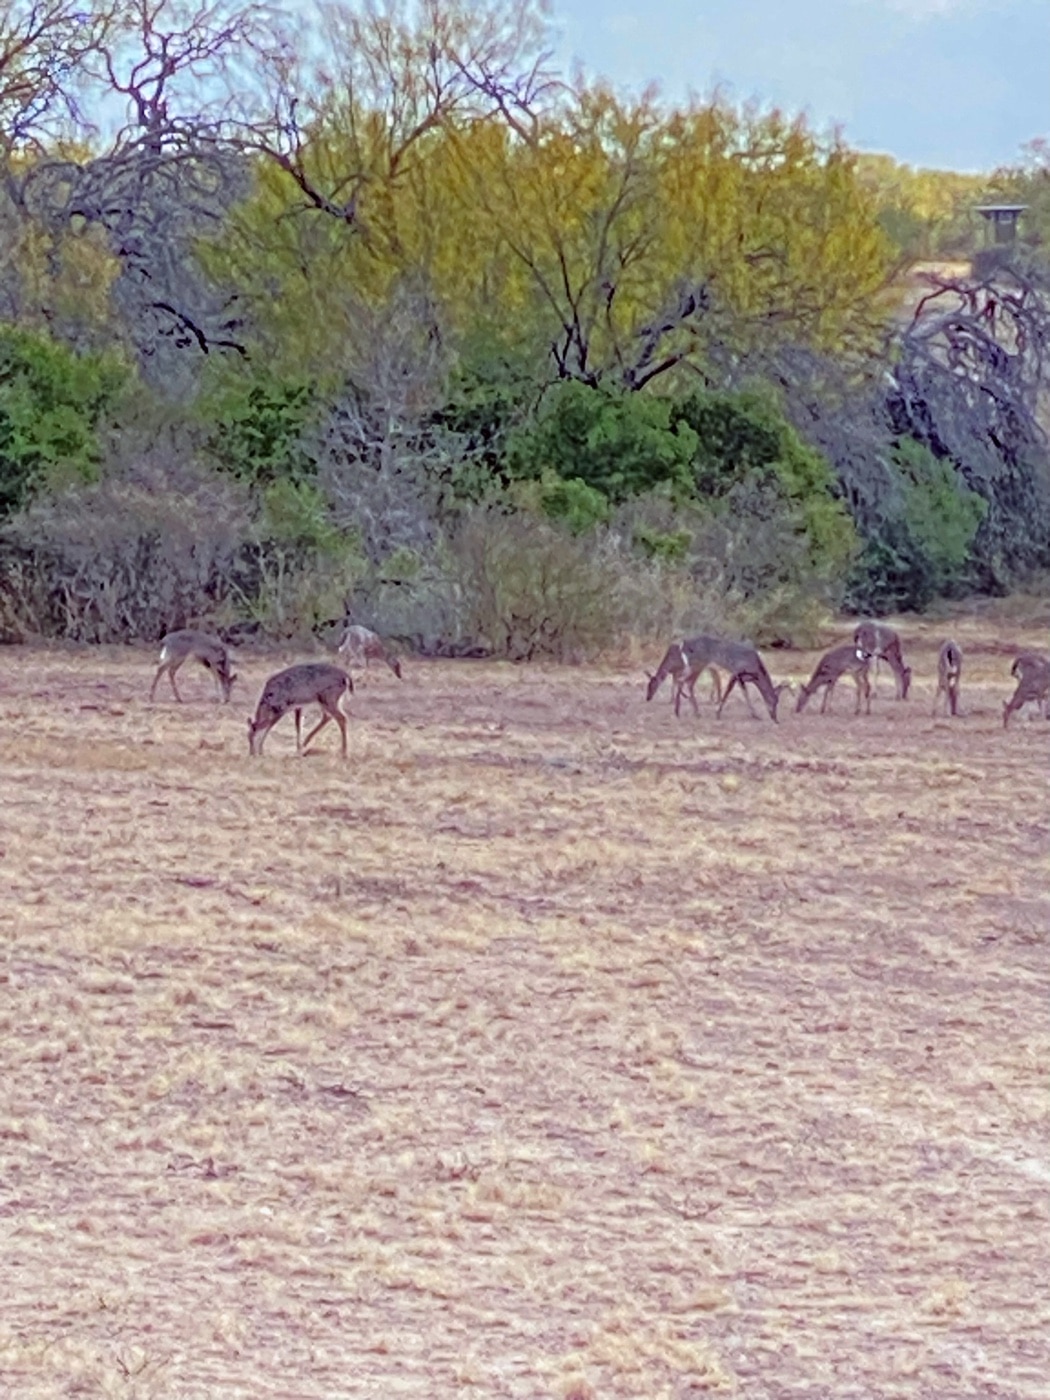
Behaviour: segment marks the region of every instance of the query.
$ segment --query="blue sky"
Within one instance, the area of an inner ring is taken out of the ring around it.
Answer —
[[[552,0],[554,21],[561,40],[557,56],[563,67],[579,61],[587,75],[608,77],[617,89],[637,92],[655,79],[666,101],[683,101],[690,92],[707,95],[718,85],[730,98],[805,112],[820,130],[838,126],[849,144],[867,151],[884,151],[911,165],[977,171],[1017,162],[1023,142],[1050,134],[1050,0],[657,0]]]

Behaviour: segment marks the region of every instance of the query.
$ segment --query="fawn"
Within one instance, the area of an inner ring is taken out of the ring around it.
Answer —
[[[825,714],[836,683],[846,674],[852,675],[856,686],[856,714],[860,713],[863,700],[868,715],[871,711],[871,689],[869,677],[870,662],[868,656],[852,644],[844,644],[830,650],[820,659],[809,682],[802,686],[796,707],[798,713],[802,712],[817,689],[824,688],[820,712]]]
[[[229,701],[232,685],[239,678],[230,671],[228,654],[225,646],[218,638],[198,631],[185,629],[170,632],[162,639],[159,665],[150,690],[150,701],[154,699],[157,686],[163,673],[167,672],[177,702],[183,703],[176,682],[176,673],[188,658],[193,657],[211,672],[216,685],[216,693],[225,702]]]
[[[353,680],[344,670],[326,663],[306,663],[293,666],[268,678],[258,702],[254,717],[248,721],[249,755],[261,754],[265,738],[270,729],[290,710],[294,710],[297,754],[303,753],[313,738],[333,719],[341,730],[341,757],[347,758],[347,730],[346,717],[340,706],[341,699],[353,691]],[[322,710],[322,718],[305,740],[301,741],[301,713],[305,706],[318,703]]]

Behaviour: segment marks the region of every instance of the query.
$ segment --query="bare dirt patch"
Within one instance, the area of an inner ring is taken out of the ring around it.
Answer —
[[[1050,723],[1022,718],[1004,734],[1000,704],[1012,689],[1005,641],[986,620],[971,630],[960,720],[930,718],[937,636],[918,633],[912,700],[898,705],[884,676],[871,718],[854,718],[847,682],[832,713],[752,722],[742,705],[675,722],[664,694],[647,706],[639,672],[408,664],[405,683],[374,672],[355,698],[351,763],[339,763],[334,729],[314,757],[296,761],[288,719],[250,763],[244,721],[265,677],[286,659],[238,659],[248,684],[221,707],[204,672],[179,676],[187,704],[146,700],[156,658],[125,652],[0,652],[0,1393],[16,1396],[619,1396],[1040,1397],[1050,1375],[1050,809]],[[812,656],[772,656],[774,678],[808,676]]]

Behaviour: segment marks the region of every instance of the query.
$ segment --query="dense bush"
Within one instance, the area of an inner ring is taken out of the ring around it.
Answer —
[[[935,458],[930,451],[912,440],[902,440],[891,455],[898,488],[880,519],[868,532],[847,588],[847,603],[860,613],[923,609],[937,596],[953,596],[974,585],[973,546],[989,507],[983,498],[969,490],[951,463]]]
[[[616,393],[574,382],[562,382],[551,389],[536,419],[512,433],[508,445],[508,462],[512,476],[536,480],[552,475],[567,481],[578,480],[616,504],[661,484],[686,495],[691,485],[689,466],[698,445],[694,432],[683,422],[672,422],[671,402],[647,395]]]
[[[78,354],[42,335],[8,326],[0,328],[0,519],[22,505],[36,492],[94,478],[100,458],[97,430],[104,415],[112,408],[127,380],[127,370],[116,356]]]
[[[675,405],[674,415],[694,432],[697,443],[691,465],[697,495],[733,520],[733,528],[739,532],[741,523],[755,534],[756,548],[751,552],[750,577],[740,579],[748,595],[763,587],[806,583],[813,592],[823,591],[828,601],[835,600],[856,547],[856,537],[848,512],[837,497],[834,475],[828,462],[802,439],[768,398],[755,393],[693,394]],[[771,552],[767,542],[772,529],[781,540]]]
[[[242,484],[201,466],[140,463],[130,470],[38,500],[8,521],[0,536],[0,630],[11,640],[43,635],[77,641],[154,641],[173,628],[204,624],[220,630],[248,620],[274,638],[307,637],[321,620],[340,614],[363,569],[351,540],[331,530],[316,494],[291,482],[276,485],[257,499]]]
[[[177,484],[144,471],[132,477],[106,479],[36,501],[5,526],[0,554],[5,630],[10,634],[54,636],[77,641],[154,641],[169,630],[205,619],[234,618],[237,594],[250,589],[254,565],[247,547],[251,518],[244,493],[235,486],[186,469]]]
[[[224,377],[213,383],[201,400],[198,411],[206,427],[210,452],[218,464],[246,482],[265,486],[284,479],[299,482],[312,478],[316,467],[304,444],[304,433],[321,411],[315,386],[308,381],[279,379],[264,372],[243,372],[235,377]]]

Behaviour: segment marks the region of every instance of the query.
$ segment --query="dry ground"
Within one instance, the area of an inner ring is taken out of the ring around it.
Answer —
[[[855,718],[844,686],[834,714],[751,721],[741,704],[675,722],[665,694],[646,706],[640,670],[519,668],[473,663],[407,665],[404,684],[377,668],[355,695],[351,763],[340,764],[331,728],[313,758],[296,761],[288,719],[249,763],[244,719],[275,659],[240,657],[247,684],[218,706],[205,673],[183,669],[185,705],[146,702],[154,656],[120,651],[0,651],[0,1395],[18,1397],[688,1397],[1039,1397],[1050,1378],[1050,902],[1049,723],[1033,718],[1002,732],[1011,643],[1046,644],[1044,635],[983,624],[957,630],[968,652],[963,719],[930,719],[934,632],[913,633],[914,698],[898,705],[884,676],[872,718]],[[812,656],[772,655],[774,676],[808,674]]]

